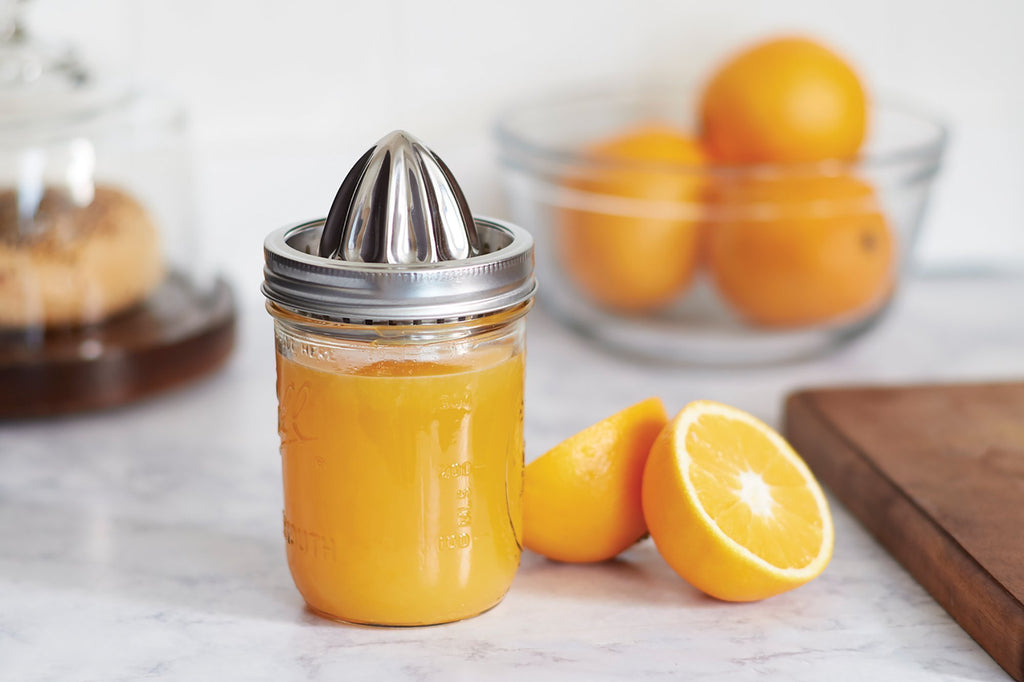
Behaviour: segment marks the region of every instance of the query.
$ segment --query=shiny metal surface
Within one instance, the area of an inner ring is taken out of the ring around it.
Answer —
[[[496,220],[472,217],[459,185],[441,159],[413,136],[397,130],[383,138],[357,161],[340,186],[327,218],[288,226],[271,233],[265,241],[264,293],[270,301],[301,315],[347,323],[380,324],[403,323],[425,324],[446,322],[503,311],[529,301],[535,294],[533,239],[523,228]]]
[[[535,293],[533,239],[523,228],[500,221],[478,217],[475,222],[481,254],[469,258],[435,263],[393,264],[338,260],[319,256],[318,248],[325,219],[301,223],[276,230],[264,241],[265,259],[263,292],[268,299],[289,310],[306,316],[343,322],[374,324],[389,323],[440,323],[507,310],[531,299]]]
[[[470,210],[460,187],[443,161],[420,141],[405,131],[398,130],[388,134],[358,160],[343,181],[326,219],[319,246],[318,255],[345,261],[401,264],[442,262],[468,258],[479,253],[479,240]]]

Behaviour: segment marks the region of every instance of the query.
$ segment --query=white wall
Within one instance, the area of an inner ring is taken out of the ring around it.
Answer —
[[[796,30],[820,35],[854,58],[874,91],[913,99],[942,114],[953,128],[952,143],[927,223],[920,256],[931,266],[990,264],[1024,266],[1024,4],[1018,0],[860,0],[856,3],[815,0],[522,0],[501,3],[466,0],[386,0],[360,3],[325,0],[38,0],[31,8],[31,25],[48,35],[75,38],[99,63],[117,64],[179,93],[191,109],[198,137],[209,223],[220,233],[249,229],[259,236],[278,223],[322,214],[354,155],[393,127],[408,128],[440,151],[455,169],[478,213],[502,211],[489,131],[493,116],[504,104],[535,94],[602,83],[674,79],[686,88],[726,52],[763,33]]]

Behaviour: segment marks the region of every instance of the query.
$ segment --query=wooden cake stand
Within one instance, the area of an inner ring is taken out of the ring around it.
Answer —
[[[142,305],[99,324],[73,328],[14,330],[0,330],[0,419],[39,417],[108,408],[129,403],[204,376],[222,365],[233,347],[235,335],[235,310],[230,287],[220,278],[207,290],[200,291],[181,274],[172,273]]]

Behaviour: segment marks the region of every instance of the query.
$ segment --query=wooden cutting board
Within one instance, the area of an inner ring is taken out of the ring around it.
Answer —
[[[1018,681],[1024,681],[1024,383],[809,390],[788,396],[785,414],[785,434],[818,477],[908,571],[1006,671]]]

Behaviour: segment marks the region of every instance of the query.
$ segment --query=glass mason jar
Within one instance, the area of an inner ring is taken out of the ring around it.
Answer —
[[[275,321],[279,423],[284,489],[284,531],[288,562],[296,586],[312,610],[334,619],[376,625],[423,625],[453,621],[479,614],[500,602],[510,585],[520,560],[523,457],[523,400],[525,317],[533,299],[532,242],[524,230],[494,221],[476,220],[477,231],[491,244],[490,253],[444,264],[410,265],[351,263],[311,255],[323,220],[275,231],[266,242],[268,309]]]

